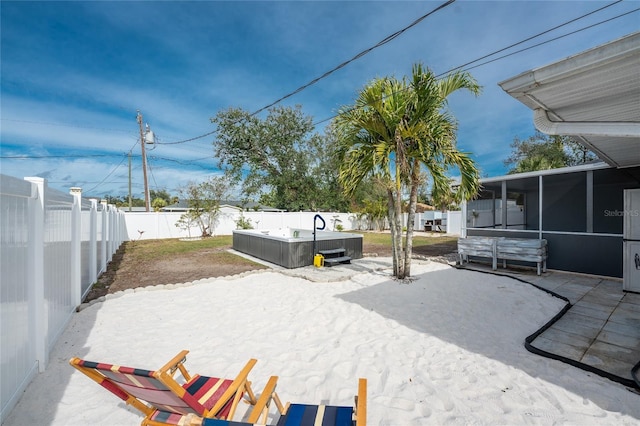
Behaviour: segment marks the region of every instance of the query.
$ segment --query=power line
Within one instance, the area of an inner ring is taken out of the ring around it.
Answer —
[[[138,141],[136,141],[129,151],[128,154],[124,155],[122,159],[118,165],[114,167],[110,173],[101,181],[93,187],[90,189],[86,191],[90,192],[94,190],[104,183],[108,177],[112,175],[122,164],[126,158],[128,158],[132,151],[138,143]],[[145,141],[141,141],[142,144]]]
[[[91,126],[84,126],[75,124],[65,123],[44,122],[38,121],[25,120],[17,119],[1,118],[0,120],[3,121],[22,123],[44,125],[50,126],[65,127],[77,128],[88,129],[99,130],[111,132],[115,132],[130,133],[130,130],[119,129],[103,128]]]
[[[515,43],[481,57],[449,70],[441,75],[446,74],[465,67],[470,64],[474,63],[491,56],[519,45],[548,33],[565,26],[610,7],[623,1],[624,0],[619,0],[597,9],[578,17],[546,30],[542,32]]]
[[[266,106],[261,108],[250,114],[250,116],[254,116],[267,109],[302,91],[352,62],[365,55],[376,48],[381,46],[391,41],[432,14],[452,4],[456,0],[449,0],[431,11],[415,20],[410,24],[402,29],[386,37],[375,45],[359,53],[349,60],[342,63],[326,73],[282,97]],[[435,77],[440,77],[467,66],[529,41],[606,9],[624,1],[618,0],[609,4],[570,20],[505,47],[497,50],[451,69]],[[474,66],[466,69],[472,69],[524,51],[576,33],[613,20],[637,11],[638,9],[633,10],[569,33],[535,45]],[[203,138],[215,134],[217,129],[205,134],[181,141],[160,143],[165,145],[180,144]],[[313,123],[314,126],[321,124],[335,118],[338,114],[332,116]]]
[[[254,116],[276,105],[286,99],[300,92],[322,80],[335,72],[369,53],[374,50],[390,42],[402,34],[409,29],[415,26],[431,15],[445,8],[457,0],[449,0],[434,9],[418,18],[408,25],[386,37],[371,47],[364,50],[318,77],[271,103],[251,113],[250,116]],[[167,145],[180,144],[203,138],[211,135],[217,132],[217,129],[212,131],[189,139],[173,142],[161,143]]]
[[[553,38],[533,45],[498,57],[464,69],[466,70],[470,70],[505,58],[531,49],[560,39],[586,30],[610,21],[617,19],[626,15],[640,11],[640,7],[622,14],[608,19],[579,29]]]
[[[549,32],[562,27],[621,2],[624,0],[619,0],[600,8],[547,30],[508,46],[497,50],[461,65],[457,66],[435,76],[440,77],[461,69],[465,70],[473,69],[522,52],[580,32],[611,21],[622,17],[640,10],[640,8],[635,9],[605,20],[598,22],[551,39],[490,60],[471,67],[463,68],[468,65],[472,64],[501,52],[509,49],[541,36]],[[313,125],[316,126],[333,119],[341,114],[335,114],[327,118],[314,122]],[[344,111],[349,112],[358,108],[352,107]],[[388,95],[384,98],[391,96],[397,92]]]
[[[436,76],[438,77],[460,69],[473,69],[487,64],[557,40],[611,21],[640,10],[639,8],[576,30],[540,43],[519,50],[470,67],[470,65],[522,44],[596,13],[622,2],[618,0],[573,19],[505,47],[453,68]],[[432,14],[456,1],[451,0],[444,3],[428,13],[420,17],[404,28],[386,37],[375,45],[363,51],[312,81],[251,114],[253,116],[302,91],[352,62],[367,54],[374,49],[388,43]],[[77,158],[110,157],[118,156],[123,154],[90,154],[84,155],[16,156],[0,156],[3,159],[19,159],[58,158]],[[209,136],[217,132],[217,129],[202,135],[175,142],[156,142],[160,145],[170,145],[186,143]],[[193,163],[182,162],[178,160],[153,156],[154,160],[172,161],[181,164],[188,165]],[[90,190],[91,191],[98,187],[108,179],[122,163],[126,155],[115,169],[106,176],[100,183]],[[335,118],[337,115],[315,122],[314,126]],[[200,159],[188,160],[191,161],[200,161],[213,158],[209,156]],[[40,124],[61,125],[63,124],[32,122]],[[1,119],[4,120],[30,122],[25,120]],[[134,149],[138,142],[137,140],[129,152]],[[202,168],[207,169],[204,165],[194,164]],[[68,127],[80,127],[82,126],[68,125]],[[120,130],[110,129],[116,132]]]
[[[386,37],[375,45],[360,52],[350,59],[342,63],[318,77],[312,80],[308,83],[289,93],[268,105],[261,108],[251,114],[252,117],[267,109],[300,92],[330,75],[336,71],[344,67],[374,50],[390,42],[431,15],[445,8],[455,2],[455,0],[449,0],[415,20],[407,26]]]
[[[449,0],[434,9],[418,18],[408,25],[386,37],[373,46],[364,50],[353,57],[330,70],[306,84],[250,114],[252,116],[256,115],[265,110],[302,91],[352,62],[364,56],[373,50],[390,42],[431,15],[455,2],[455,0]],[[442,76],[519,45],[608,8],[624,1],[618,0],[609,4],[525,39],[458,66],[436,76]],[[482,63],[465,69],[473,69],[559,39],[638,11],[639,9],[633,10],[609,19],[552,39]],[[106,131],[130,133],[130,130],[102,128],[72,124],[45,122],[2,118],[1,121],[7,121],[56,126],[93,129]],[[24,159],[57,158],[71,157],[71,158],[116,156],[116,154],[92,154],[94,155],[34,156],[0,156],[3,159]],[[192,138],[171,142],[157,142],[158,145],[170,145],[181,144],[204,138],[214,134],[219,130],[214,130]],[[337,116],[337,114],[314,123],[316,125],[326,122]]]
[[[123,157],[120,163],[112,169],[112,171],[101,181],[93,187],[87,190],[86,192],[90,192],[94,190],[104,183],[109,176],[111,176],[122,164],[127,157],[128,156],[123,156]]]
[[[460,69],[466,70],[476,68],[487,64],[557,40],[611,21],[632,13],[637,12],[640,8],[638,8],[616,16],[556,37],[499,57],[483,62],[472,67],[467,66],[501,52],[522,44],[577,21],[621,2],[623,0],[619,0],[608,5],[602,7],[532,36],[485,55],[437,75],[439,77]],[[207,170],[206,166],[199,164],[193,162],[211,159],[210,156],[192,160],[188,163],[185,161],[156,156],[151,156],[155,160],[169,161],[184,165],[196,165],[201,168]],[[172,144],[183,143],[191,141],[214,134],[218,130],[214,130],[203,135],[182,141],[161,144]],[[40,156],[20,157],[2,156],[1,158],[42,158],[71,157],[69,156]],[[401,34],[401,30],[384,39],[389,41]],[[115,154],[97,154],[85,156],[88,157],[115,156]],[[115,170],[115,169],[104,178],[100,183],[89,191],[93,190],[102,184]],[[337,115],[324,119],[313,124],[316,125],[335,118]],[[423,16],[406,28],[409,28],[427,16]],[[284,99],[284,97],[270,105],[271,106]],[[291,96],[296,93],[305,89],[301,89],[296,92],[292,92]],[[259,110],[251,115],[258,114]],[[123,159],[116,169],[122,164]],[[333,69],[336,70],[340,68],[340,66]],[[260,110],[268,108],[268,106]]]
[[[210,170],[213,168],[218,169],[214,166],[208,166],[196,163],[196,162],[200,161],[209,160],[215,159],[211,156],[194,159],[186,160],[179,160],[170,158],[155,156],[151,156],[152,159],[157,160],[171,162],[187,166],[196,166],[204,170]]]
[[[172,145],[181,144],[185,143],[204,138],[205,137],[215,134],[218,130],[216,129],[212,131],[189,139],[172,142],[156,142],[160,145]]]
[[[85,154],[81,155],[77,154],[53,155],[26,155],[4,156],[0,156],[0,159],[5,159],[24,160],[31,159],[54,158],[84,158],[107,157],[118,157],[123,155],[125,156],[128,154],[110,154]]]

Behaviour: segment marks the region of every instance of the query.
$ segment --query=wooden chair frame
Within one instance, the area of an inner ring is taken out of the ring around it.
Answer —
[[[209,410],[197,401],[194,402],[194,397],[188,393],[186,385],[199,378],[206,378],[205,376],[191,375],[185,367],[186,357],[189,351],[183,350],[157,371],[138,370],[125,368],[131,376],[135,376],[137,371],[141,371],[154,378],[176,397],[180,400],[196,414],[205,418],[215,418],[231,400],[231,404],[227,415],[222,416],[223,419],[232,419],[239,402],[245,392],[248,398],[248,403],[255,405],[257,400],[248,380],[248,375],[258,360],[250,359],[232,382]],[[141,424],[152,426],[161,426],[174,423],[168,423],[151,419],[158,412],[167,410],[163,407],[159,407],[132,394],[116,381],[103,374],[100,370],[106,370],[105,366],[111,367],[112,371],[120,373],[123,367],[89,362],[76,358],[72,358],[69,363],[75,368],[143,413],[145,417]],[[180,385],[175,377],[178,370],[185,380],[185,386]]]
[[[288,403],[284,407],[275,391],[278,378],[277,376],[272,376],[267,383],[260,397],[247,418],[246,422],[234,422],[233,426],[251,426],[257,424],[261,424],[266,425],[267,418],[271,401],[275,403],[277,409],[281,416],[285,416],[292,404]],[[366,426],[367,398],[367,380],[364,378],[360,378],[358,384],[358,393],[355,397],[355,404],[353,414],[353,426]],[[214,420],[206,419],[196,416],[191,416],[184,424],[188,426],[218,426],[219,423]]]

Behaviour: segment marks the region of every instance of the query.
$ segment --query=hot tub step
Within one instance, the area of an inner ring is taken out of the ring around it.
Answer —
[[[346,249],[342,248],[338,248],[336,249],[319,250],[319,254],[322,254],[325,258],[330,257],[334,255],[338,255],[340,256],[344,255]]]
[[[324,265],[328,267],[330,267],[339,264],[349,264],[351,260],[351,257],[347,256],[342,256],[340,257],[325,258],[324,261]]]

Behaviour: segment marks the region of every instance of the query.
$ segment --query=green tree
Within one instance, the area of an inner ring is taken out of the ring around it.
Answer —
[[[180,189],[181,197],[187,201],[189,209],[186,213],[184,213],[176,224],[177,227],[189,229],[194,223],[200,228],[202,238],[213,235],[220,211],[220,201],[227,198],[231,188],[231,184],[228,178],[223,176],[215,176],[199,184],[192,182],[185,187]]]
[[[110,204],[114,205],[118,207],[123,203],[123,199],[119,197],[115,196],[112,196],[107,194],[102,198],[107,201],[108,204]]]
[[[536,130],[535,134],[524,140],[520,140],[517,136],[510,145],[512,150],[510,155],[504,162],[505,166],[509,167],[509,174],[551,169],[582,164],[596,160],[597,156],[582,145],[574,141],[568,136],[546,135],[541,132]]]
[[[261,203],[291,211],[318,210],[318,186],[316,179],[323,155],[324,137],[314,132],[312,118],[303,114],[300,105],[295,108],[285,107],[275,107],[270,109],[266,118],[261,119],[241,109],[233,108],[219,112],[211,121],[217,125],[217,136],[214,142],[214,152],[219,161],[219,166],[237,181],[242,181],[242,190],[248,198],[258,197]]]
[[[374,188],[367,183],[361,184],[359,190],[348,196],[345,193],[340,182],[338,173],[342,159],[337,155],[337,135],[333,126],[329,125],[325,131],[323,148],[318,158],[318,164],[312,173],[317,187],[316,192],[317,210],[328,211],[351,212],[358,211],[354,207],[362,204],[362,202]]]
[[[456,200],[469,199],[476,195],[479,185],[479,172],[467,154],[459,151],[455,145],[457,122],[447,108],[447,97],[456,90],[465,89],[477,95],[480,91],[480,87],[468,72],[455,72],[438,81],[432,71],[417,63],[413,68],[411,78],[396,79],[391,77],[376,79],[362,90],[353,106],[341,110],[335,121],[339,137],[339,156],[343,159],[339,176],[346,192],[351,194],[366,176],[376,176],[384,185],[387,192],[387,216],[391,230],[394,276],[402,279],[410,276],[413,231],[418,191],[427,175],[431,178],[434,197],[449,195]],[[409,195],[409,208],[404,245],[402,235],[402,196],[406,189]],[[452,167],[461,173],[460,183],[454,190],[450,184],[448,173]]]
[[[156,190],[150,189],[150,198],[153,206],[154,201],[158,199],[164,200],[165,204],[162,207],[178,203],[178,196],[173,196],[165,189]]]
[[[372,230],[382,230],[386,229],[387,207],[386,191],[377,190],[372,192],[370,195],[363,200],[363,206],[360,211],[364,213],[364,217],[367,221],[367,229]],[[378,188],[385,188],[382,186]]]
[[[156,198],[152,201],[151,205],[155,212],[159,212],[160,210],[168,205],[166,200],[162,198]]]
[[[129,201],[128,196],[122,196],[118,197],[118,196],[105,195],[104,198],[108,204],[112,204],[119,208],[126,209],[129,207]],[[145,205],[144,199],[140,198],[132,197],[132,207],[144,207]]]

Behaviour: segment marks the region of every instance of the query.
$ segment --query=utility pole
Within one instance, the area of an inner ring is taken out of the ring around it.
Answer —
[[[150,212],[150,205],[147,172],[146,156],[145,147],[145,143],[146,143],[143,131],[143,125],[142,127],[143,120],[142,115],[138,109],[137,114],[137,121],[139,125],[140,133],[140,139],[142,154],[142,163],[144,183],[145,206],[146,212]]]
[[[132,210],[132,176],[131,171],[132,173],[131,165],[132,167],[131,151],[129,151],[128,156],[128,198],[129,212],[133,211]]]

